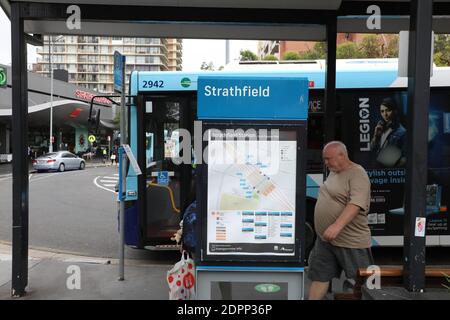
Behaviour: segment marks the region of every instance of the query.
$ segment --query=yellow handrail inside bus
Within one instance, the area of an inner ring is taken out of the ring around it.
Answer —
[[[157,184],[149,182],[151,183],[147,184],[155,187],[159,187],[167,189],[169,192],[169,194],[171,202],[172,208],[175,212],[180,213],[180,209],[176,208],[173,192],[171,188],[167,186]]]

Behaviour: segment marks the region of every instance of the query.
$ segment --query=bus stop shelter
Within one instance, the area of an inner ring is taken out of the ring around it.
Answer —
[[[159,0],[131,0],[125,4],[118,0],[74,0],[69,4],[65,1],[52,0],[35,2],[0,0],[0,4],[11,20],[13,109],[12,116],[13,140],[13,238],[12,284],[11,295],[23,296],[28,283],[29,189],[27,156],[28,116],[27,93],[27,43],[40,45],[43,34],[92,35],[139,37],[170,37],[181,38],[327,41],[327,65],[325,93],[325,111],[324,142],[333,140],[335,131],[334,116],[336,108],[336,32],[357,33],[396,33],[402,30],[410,30],[408,69],[408,125],[411,129],[407,139],[407,154],[405,214],[404,253],[404,286],[411,291],[419,291],[425,288],[425,237],[414,237],[415,218],[425,216],[425,208],[427,164],[427,138],[428,118],[424,116],[427,112],[430,92],[429,86],[430,66],[422,61],[430,61],[431,32],[443,33],[450,29],[450,1],[415,0],[411,1],[364,1],[330,0],[315,1],[303,0],[264,1],[246,0],[195,0],[191,1]]]

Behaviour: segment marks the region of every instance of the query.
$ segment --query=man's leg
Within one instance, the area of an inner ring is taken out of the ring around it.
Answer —
[[[308,300],[319,300],[324,298],[328,291],[332,279],[340,274],[342,270],[339,266],[336,258],[329,243],[325,242],[318,237],[317,236],[314,247],[311,252],[309,258],[308,277],[312,282],[309,291]]]
[[[309,291],[309,295],[308,300],[322,300],[328,292],[329,282],[325,282],[313,281],[311,284]]]

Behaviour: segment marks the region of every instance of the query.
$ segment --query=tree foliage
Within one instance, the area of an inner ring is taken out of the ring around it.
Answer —
[[[268,61],[278,61],[278,58],[274,55],[268,55],[264,57],[263,60]]]
[[[388,42],[384,52],[383,55],[384,58],[397,58],[399,54],[399,37],[400,36],[396,35],[392,37],[391,37]]]
[[[381,46],[381,42],[378,36],[373,34],[371,34],[364,37],[360,45],[360,50],[362,57],[367,58],[378,58],[382,57]]]
[[[448,34],[438,34],[440,35],[435,35],[434,46],[434,63],[438,66],[450,66],[450,35]]]
[[[317,42],[312,49],[305,51],[307,52],[300,53],[300,59],[306,60],[325,59],[326,55],[326,43],[324,42]]]
[[[202,70],[206,70],[211,71],[215,70],[215,69],[214,65],[212,61],[208,62],[210,63],[204,62],[202,62],[200,69]]]
[[[282,59],[285,60],[300,60],[301,58],[299,53],[292,51],[288,51],[283,55]]]
[[[338,59],[353,59],[360,58],[361,56],[357,44],[353,42],[344,42],[337,46],[336,57]]]
[[[258,60],[258,59],[257,55],[250,50],[240,50],[240,61],[254,61]]]

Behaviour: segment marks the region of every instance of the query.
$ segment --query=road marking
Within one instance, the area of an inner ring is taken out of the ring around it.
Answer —
[[[115,187],[116,184],[103,184],[103,186],[108,187]]]
[[[117,180],[118,178],[118,176],[110,177],[112,176],[103,176],[104,179],[108,179]]]
[[[106,190],[115,194],[117,193],[113,190],[107,189],[109,188],[104,187],[101,185],[97,183],[97,179],[98,179],[102,176],[97,176],[93,181],[96,186],[102,189]]]

